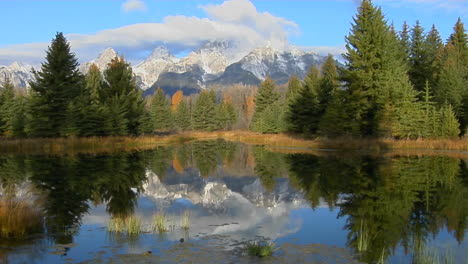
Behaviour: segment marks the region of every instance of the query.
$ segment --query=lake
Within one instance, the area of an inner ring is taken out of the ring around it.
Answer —
[[[175,146],[160,147],[147,151],[108,154],[48,156],[44,155],[16,155],[0,156],[0,262],[9,264],[26,263],[442,263],[468,263],[468,170],[466,160],[442,155],[397,155],[390,153],[375,155],[358,152],[317,151],[312,154],[300,153],[302,149],[279,149],[272,151],[264,147],[218,141],[197,141]],[[263,244],[273,243],[276,250],[272,257],[261,258],[246,256],[245,244],[253,242]],[[441,262],[422,262],[432,258]]]

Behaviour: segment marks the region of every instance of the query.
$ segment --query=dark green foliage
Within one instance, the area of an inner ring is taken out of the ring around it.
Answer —
[[[278,100],[266,108],[260,113],[256,115],[256,119],[252,124],[252,130],[257,132],[266,133],[279,133],[287,131],[288,125],[286,121],[286,115],[288,110],[288,106],[284,100]]]
[[[423,91],[425,82],[429,78],[425,72],[427,61],[425,47],[425,41],[424,28],[420,25],[419,21],[416,21],[416,25],[412,28],[411,32],[410,59],[410,68],[408,73],[412,84],[417,91]]]
[[[113,59],[104,73],[104,77],[106,81],[100,93],[100,97],[103,103],[107,108],[110,114],[110,118],[109,120],[111,127],[110,135],[137,135],[142,133],[147,127],[142,123],[149,118],[146,113],[145,104],[141,91],[139,91],[136,85],[135,77],[129,64],[122,58],[117,57]]]
[[[236,109],[234,107],[232,103],[228,102],[222,102],[218,107],[217,111],[218,115],[219,128],[227,130],[228,129],[230,129],[237,119]]]
[[[289,80],[288,85],[288,89],[286,94],[286,98],[288,101],[289,102],[295,99],[299,92],[302,86],[301,81],[297,75],[293,75]]]
[[[311,134],[315,133],[318,127],[319,118],[318,113],[318,107],[319,109],[317,94],[317,88],[319,84],[318,71],[315,67],[314,69],[310,71],[306,79],[305,85],[301,87],[294,99],[291,100],[287,117],[288,125],[288,130],[294,132],[298,133]]]
[[[404,58],[408,65],[409,65],[410,51],[411,47],[410,36],[410,30],[408,25],[406,21],[403,24],[402,30],[400,33],[399,37],[400,41],[400,45]]]
[[[319,124],[319,134],[323,136],[332,137],[336,137],[344,135],[351,135],[356,129],[352,128],[355,124],[352,120],[351,112],[347,107],[349,103],[348,95],[346,91],[339,90],[334,93]]]
[[[275,89],[275,84],[273,80],[269,77],[267,77],[263,82],[262,81],[255,97],[255,111],[253,119],[255,120],[257,115],[264,111],[267,107],[271,105],[278,100],[280,96],[274,91]]]
[[[162,89],[158,88],[156,92],[153,96],[151,102],[151,113],[153,120],[153,125],[155,130],[161,131],[165,131],[169,130],[173,127],[172,118],[172,114],[169,101]]]
[[[410,102],[416,100],[410,97],[415,95],[409,82],[406,70],[406,64],[402,56],[398,39],[394,32],[389,29],[380,8],[375,8],[370,0],[364,0],[359,8],[359,12],[354,20],[350,34],[346,38],[347,53],[343,55],[347,61],[347,67],[343,72],[347,88],[348,110],[354,123],[352,134],[362,136],[384,136],[391,135],[394,128],[392,120],[395,111],[399,111],[398,107],[405,106],[399,103],[403,100]]]
[[[30,84],[31,88],[31,101],[29,113],[31,117],[29,121],[29,133],[33,136],[50,137],[63,136],[67,136],[70,128],[75,120],[69,120],[70,114],[70,107],[73,102],[79,95],[83,86],[84,80],[83,76],[78,69],[78,63],[73,53],[71,53],[69,44],[62,33],[57,33],[51,44],[46,52],[46,60],[42,65],[40,71],[33,71],[34,79]]]
[[[197,100],[194,108],[193,113],[192,127],[196,130],[213,131],[219,128],[216,100],[216,93],[212,90],[208,92],[203,90],[199,95],[198,100]]]
[[[323,65],[321,70],[322,74],[319,84],[319,88],[317,93],[318,105],[318,112],[317,112],[319,119],[323,119],[322,118],[330,102],[332,97],[340,88],[339,77],[338,72],[335,61],[332,55],[328,55],[328,56]]]
[[[460,133],[460,128],[459,130],[460,125],[451,106],[452,105],[444,105],[440,108],[439,112],[438,127],[439,127],[437,136],[441,138],[457,138]]]
[[[103,104],[100,95],[103,88],[104,82],[102,75],[98,67],[93,64],[90,68],[85,78],[85,84],[81,94],[78,98],[75,108],[72,112],[78,115],[76,124],[77,134],[80,136],[102,136],[109,135],[111,130],[110,112],[107,106]]]
[[[439,56],[443,50],[443,44],[437,28],[433,25],[431,29],[426,36],[425,43],[424,42],[425,57],[426,59],[424,67],[425,67],[424,71],[425,77],[429,83],[432,91],[433,91],[437,84],[437,79],[440,72],[440,60]]]
[[[175,124],[177,128],[183,131],[188,130],[191,128],[191,122],[190,111],[189,106],[185,100],[182,100],[178,105],[176,111],[174,115]]]
[[[3,85],[3,89],[0,89],[0,136],[13,137],[25,137],[26,135],[25,129],[26,121],[27,101],[26,97],[17,93],[14,88],[12,83],[7,79]]]

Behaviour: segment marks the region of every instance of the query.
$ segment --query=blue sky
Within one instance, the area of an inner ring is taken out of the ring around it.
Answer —
[[[172,52],[181,54],[197,48],[203,41],[226,39],[236,41],[247,48],[256,46],[269,45],[279,48],[292,44],[299,46],[313,47],[319,52],[340,53],[343,49],[345,35],[349,32],[351,21],[356,12],[359,0],[225,0],[97,0],[48,1],[42,0],[1,0],[0,7],[3,21],[0,25],[0,64],[7,64],[16,60],[28,63],[38,63],[44,56],[44,51],[57,31],[64,32],[81,61],[93,59],[102,49],[111,46],[134,62],[140,60],[156,46],[167,45]],[[389,22],[393,22],[398,29],[405,20],[412,26],[418,18],[426,29],[435,23],[444,40],[449,36],[458,17],[468,22],[468,0],[374,0],[375,5],[381,6]]]

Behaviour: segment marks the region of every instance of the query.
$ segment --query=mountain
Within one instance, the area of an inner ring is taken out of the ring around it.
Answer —
[[[165,47],[160,46],[155,48],[148,58],[143,61],[135,66],[133,70],[136,75],[140,77],[144,87],[149,87],[157,81],[160,74],[167,71],[169,66],[173,65],[179,61],[179,59],[172,55],[169,50]]]
[[[25,88],[29,87],[29,83],[33,78],[32,71],[32,67],[34,66],[28,65],[24,65],[20,63],[16,62],[15,62],[8,66],[0,66],[0,84],[2,84],[3,83],[5,79],[9,79],[13,84],[15,87],[20,88]]]
[[[174,56],[167,47],[160,46],[154,49],[147,58],[133,67],[138,86],[143,90],[145,96],[151,95],[160,86],[167,94],[171,95],[180,89],[186,94],[192,94],[211,87],[227,86],[236,84],[257,85],[269,75],[278,84],[285,84],[292,75],[297,75],[301,78],[305,77],[309,68],[315,65],[320,65],[325,61],[325,56],[320,56],[313,52],[302,50],[296,47],[291,47],[285,50],[277,50],[269,46],[257,48],[250,51],[243,50],[236,45],[225,41],[207,41],[197,50],[180,59]],[[29,67],[16,63],[9,66],[0,66],[0,78],[7,76],[17,87],[26,87],[28,82],[32,77]],[[106,69],[111,60],[119,54],[113,49],[108,47],[95,59],[80,66],[80,71],[86,73],[93,62],[102,70]]]
[[[210,49],[214,44],[210,43],[196,52],[193,52],[173,66],[167,67],[167,71],[160,74],[156,82],[150,88],[145,91],[145,95],[153,94],[157,87],[161,87],[166,93],[170,95],[181,89],[185,94],[190,94],[214,86],[226,86],[236,84],[253,85],[257,85],[269,75],[278,84],[286,84],[292,75],[297,75],[303,79],[311,66],[320,65],[325,61],[326,57],[317,54],[312,52],[307,52],[295,47],[282,51],[268,47],[256,48],[236,62],[231,62],[228,55],[224,52],[229,49],[219,44],[214,45],[216,49]]]
[[[86,74],[92,64],[96,64],[101,71],[104,71],[107,67],[107,66],[111,61],[111,60],[117,56],[118,56],[117,52],[112,48],[107,48],[102,52],[101,52],[99,56],[95,59],[89,62],[80,65],[79,70],[84,74]]]

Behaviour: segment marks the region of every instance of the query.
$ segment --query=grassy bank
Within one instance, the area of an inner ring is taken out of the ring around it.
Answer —
[[[263,134],[246,131],[217,131],[215,132],[187,132],[162,136],[124,137],[54,138],[14,139],[0,139],[0,153],[7,154],[11,153],[40,154],[64,154],[85,153],[89,154],[151,149],[159,145],[178,144],[192,140],[200,140],[221,139],[255,145],[264,145],[274,148],[280,147],[291,149],[285,151],[302,152],[308,149],[322,150],[326,149],[341,150],[358,150],[376,153],[389,150],[405,152],[424,151],[457,151],[459,155],[468,150],[468,139],[430,139],[408,140],[380,139],[357,139],[349,138],[327,139],[305,139],[301,137],[283,134]]]
[[[219,132],[194,132],[182,134],[183,136],[199,139],[210,139],[221,138],[226,140],[240,142],[255,145],[264,145],[272,147],[306,148],[313,149],[363,150],[370,151],[401,150],[445,150],[468,151],[468,139],[429,139],[407,140],[383,139],[367,139],[345,138],[330,139],[322,138],[312,140],[303,138],[298,136],[294,136],[283,134],[263,134],[246,131],[221,131]]]
[[[87,154],[110,153],[125,151],[144,150],[151,149],[159,145],[176,144],[181,143],[193,139],[180,135],[175,135],[161,136],[127,137],[97,137],[77,138],[73,137],[67,138],[39,138],[17,139],[0,139],[0,154],[72,154],[83,153]]]

